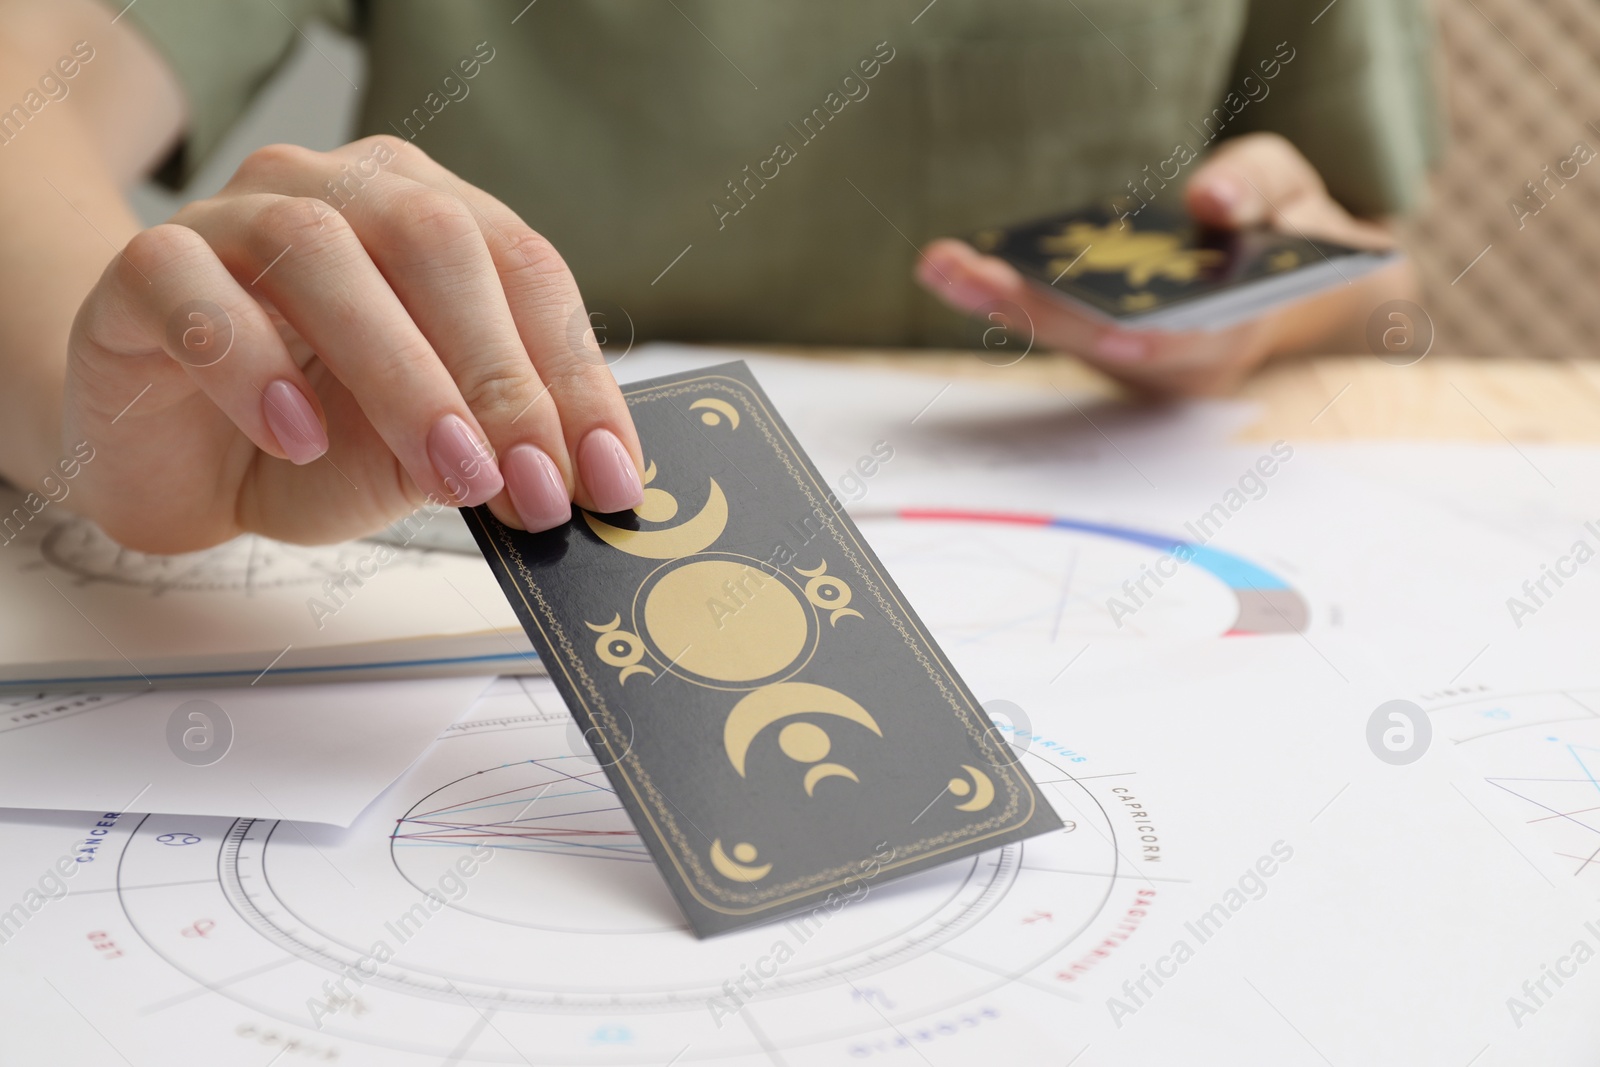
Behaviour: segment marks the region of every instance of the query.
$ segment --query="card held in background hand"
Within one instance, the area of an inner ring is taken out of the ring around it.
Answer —
[[[1201,228],[1183,212],[1147,204],[1124,217],[1104,208],[1092,208],[1005,228],[984,230],[971,239],[977,250],[1003,258],[1036,283],[1087,315],[1131,329],[1218,329],[1257,316],[1274,307],[1350,281],[1397,258],[1394,250],[1365,250],[1330,241],[1258,228],[1230,231]]]
[[[483,506],[467,512],[468,525],[696,933],[704,937],[818,907],[836,909],[892,878],[1058,828],[1060,821],[933,641],[741,362],[624,386],[647,464],[645,500],[633,513],[597,515],[575,510],[571,524],[535,535],[505,527]]]

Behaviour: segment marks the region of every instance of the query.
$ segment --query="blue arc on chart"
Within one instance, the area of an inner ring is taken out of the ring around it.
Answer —
[[[1235,636],[1305,632],[1311,615],[1306,599],[1284,579],[1241,557],[1196,542],[1127,527],[1085,521],[1046,514],[960,509],[903,508],[888,510],[886,516],[904,521],[958,522],[1050,528],[1076,532],[1142,545],[1181,557],[1187,556],[1189,563],[1219,580],[1233,592],[1238,604],[1238,615],[1223,636]]]

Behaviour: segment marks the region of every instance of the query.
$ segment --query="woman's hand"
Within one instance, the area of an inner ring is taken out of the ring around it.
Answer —
[[[567,521],[571,502],[604,513],[632,508],[642,500],[640,449],[627,408],[594,340],[577,286],[560,255],[501,202],[458,178],[406,141],[380,135],[325,154],[281,144],[254,153],[217,196],[185,206],[170,222],[138,233],[112,261],[79,310],[70,336],[63,422],[64,441],[93,441],[96,459],[82,468],[77,506],[123,545],[169,553],[206,547],[246,531],[299,542],[333,541],[373,531],[431,499],[461,507],[487,502],[502,522],[534,531]]]
[[[1028,316],[1037,344],[1072,352],[1108,374],[1137,387],[1163,393],[1204,394],[1229,391],[1270,355],[1359,345],[1365,316],[1384,300],[1414,296],[1412,266],[1404,259],[1328,292],[1269,311],[1261,317],[1215,331],[1127,330],[1092,318],[1049,296],[1000,258],[982,255],[964,242],[946,239],[929,244],[917,269],[918,281],[954,308],[971,312],[998,300],[1015,304]],[[1353,217],[1331,197],[1315,169],[1287,140],[1274,134],[1250,134],[1226,141],[1195,171],[1184,191],[1186,208],[1201,223],[1226,228],[1266,225],[1287,232],[1375,249],[1394,244],[1384,226]]]

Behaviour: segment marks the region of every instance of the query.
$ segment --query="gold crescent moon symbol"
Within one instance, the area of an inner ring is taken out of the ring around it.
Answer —
[[[724,741],[726,752],[736,771],[743,777],[748,749],[762,729],[780,720],[796,714],[812,713],[832,715],[855,722],[881,737],[882,731],[870,713],[854,700],[834,690],[816,684],[800,682],[780,682],[755,690],[736,703],[725,722]]]
[[[639,517],[650,522],[658,523],[668,521],[676,515],[678,508],[678,503],[675,497],[663,490],[652,488],[645,488],[642,502],[634,510]],[[649,487],[658,473],[655,461],[651,460],[647,466],[642,479],[644,485]]]
[[[717,871],[731,880],[742,882],[755,882],[766,876],[772,870],[772,864],[749,865],[736,862],[726,854],[719,838],[714,841],[710,853],[711,862]],[[734,846],[734,854],[748,860],[756,859],[756,849],[747,843],[741,843]]]
[[[804,777],[803,784],[807,795],[812,797],[815,786],[824,779],[831,777],[844,777],[859,784],[859,777],[849,768],[837,763],[821,763],[810,768]]]
[[[952,794],[959,797],[966,796],[969,792],[973,794],[970,800],[956,805],[957,810],[966,811],[978,811],[987,807],[994,800],[995,792],[992,781],[986,773],[971,765],[962,764],[963,770],[969,773],[972,779],[971,783],[962,778],[952,778],[948,787]]]
[[[704,410],[700,420],[706,425],[715,426],[720,424],[719,414],[729,422],[731,429],[737,429],[740,423],[740,417],[736,409],[727,401],[715,398],[704,398],[689,404],[690,410]]]
[[[644,489],[642,501],[634,510],[639,517],[650,522],[659,523],[669,521],[677,515],[678,503],[675,497],[667,491],[651,487]]]
[[[724,493],[714,479],[710,479],[707,503],[694,517],[674,527],[658,530],[627,530],[611,525],[586,511],[582,514],[590,529],[610,546],[628,554],[644,558],[669,560],[699,553],[716,541],[724,531],[728,517],[728,505]]]

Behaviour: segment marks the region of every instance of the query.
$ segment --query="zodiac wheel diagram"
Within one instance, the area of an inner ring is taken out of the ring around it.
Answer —
[[[702,942],[689,937],[661,880],[600,769],[567,751],[564,727],[547,722],[498,720],[451,731],[398,788],[394,808],[374,812],[347,835],[267,820],[148,816],[130,837],[118,864],[118,897],[133,928],[159,956],[198,985],[286,1025],[384,1052],[383,1063],[414,1062],[661,1063],[691,1044],[683,1062],[830,1041],[847,1042],[884,1029],[989,1003],[1023,975],[1049,981],[1075,946],[1084,950],[1116,922],[1115,900],[1133,894],[1127,846],[1119,846],[1099,780],[1081,781],[1031,751],[1022,757],[1062,814],[1075,816],[1061,832],[910,876],[824,917],[811,914]],[[747,1013],[762,1035],[724,1020]],[[461,877],[464,857],[493,855]],[[528,758],[496,763],[508,751]]]

